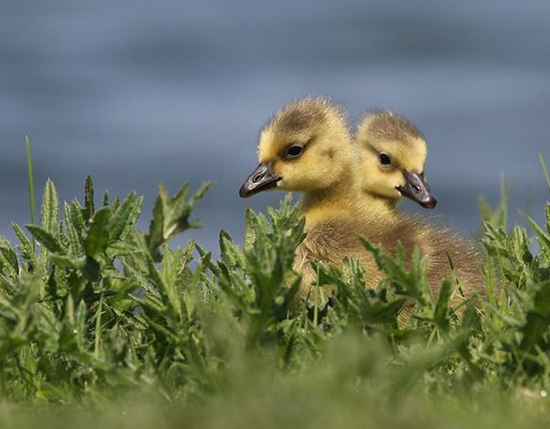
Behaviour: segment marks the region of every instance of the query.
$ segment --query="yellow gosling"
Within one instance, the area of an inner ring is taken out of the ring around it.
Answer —
[[[355,140],[361,154],[360,168],[364,201],[370,208],[394,211],[397,203],[402,196],[406,196],[426,208],[434,208],[437,202],[425,178],[424,169],[427,152],[427,146],[424,138],[415,125],[404,117],[389,111],[378,111],[365,116],[358,126]]]
[[[345,257],[354,257],[360,260],[366,272],[365,279],[368,287],[377,287],[382,277],[371,254],[364,249],[358,237],[362,235],[374,243],[380,245],[390,254],[395,254],[397,243],[401,242],[409,260],[415,247],[419,248],[422,256],[430,257],[428,276],[433,291],[437,294],[443,279],[450,274],[449,256],[457,269],[467,294],[479,289],[481,283],[475,264],[480,257],[469,243],[441,229],[430,226],[418,220],[386,210],[372,210],[364,204],[363,181],[359,174],[364,172],[356,146],[352,144],[343,109],[324,98],[306,98],[284,107],[271,118],[261,131],[258,152],[259,165],[243,184],[240,190],[241,197],[248,197],[263,191],[273,189],[304,192],[302,212],[305,217],[307,236],[296,251],[295,268],[303,277],[300,295],[304,297],[308,296],[317,277],[310,261],[317,259],[336,266],[340,265]],[[323,303],[333,292],[330,288],[324,290]]]

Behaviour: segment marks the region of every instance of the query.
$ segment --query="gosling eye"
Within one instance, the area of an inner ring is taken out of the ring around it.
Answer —
[[[285,154],[285,158],[287,159],[291,159],[299,157],[302,153],[303,151],[303,147],[299,145],[291,145],[287,150]]]
[[[392,164],[392,160],[390,156],[386,153],[380,153],[379,156],[380,163],[384,166],[389,166]]]

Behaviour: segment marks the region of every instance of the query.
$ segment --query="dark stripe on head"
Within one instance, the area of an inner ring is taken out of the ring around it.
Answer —
[[[394,140],[406,142],[411,138],[423,138],[422,134],[414,124],[404,117],[387,111],[383,111],[368,115],[365,119],[367,121],[366,126],[364,129],[370,138],[378,140]]]

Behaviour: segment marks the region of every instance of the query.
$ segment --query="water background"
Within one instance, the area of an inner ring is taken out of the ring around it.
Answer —
[[[283,195],[270,193],[242,201],[237,194],[242,181],[256,165],[255,151],[259,129],[272,112],[289,100],[308,94],[326,94],[348,107],[351,121],[357,120],[365,109],[379,107],[394,109],[412,119],[426,135],[430,150],[426,172],[440,203],[435,211],[440,221],[470,235],[480,226],[476,199],[482,194],[495,204],[498,200],[500,173],[513,180],[512,207],[513,221],[523,221],[525,212],[542,221],[543,206],[549,195],[538,162],[538,152],[544,152],[550,165],[550,4],[547,0],[503,1],[492,0],[430,1],[299,1],[207,0],[192,2],[173,0],[99,0],[80,2],[72,0],[0,0],[0,233],[12,239],[11,222],[29,223],[24,135],[31,136],[37,186],[41,189],[49,176],[55,182],[63,199],[82,198],[85,175],[92,174],[99,193],[107,187],[112,195],[124,195],[133,190],[147,198],[140,225],[147,227],[158,181],[163,181],[172,193],[186,180],[195,188],[203,181],[214,180],[215,185],[196,211],[205,228],[192,234],[207,248],[215,250],[219,229],[226,229],[241,243],[244,224],[243,213],[248,204],[261,211]],[[402,205],[407,212],[423,210],[410,202]],[[182,244],[189,234],[176,241]]]

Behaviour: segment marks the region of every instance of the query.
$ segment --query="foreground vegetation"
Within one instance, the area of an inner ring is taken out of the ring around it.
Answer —
[[[171,249],[166,243],[174,236],[197,226],[191,219],[193,208],[208,189],[206,185],[188,199],[188,185],[172,198],[161,185],[148,232],[135,228],[143,201],[133,193],[122,199],[103,196],[97,205],[91,180],[86,181],[84,201],[60,204],[54,184],[48,181],[43,196],[41,224],[13,227],[19,243],[15,246],[0,238],[0,427],[87,427],[278,427],[282,425],[336,427],[516,426],[520,424],[548,426],[550,419],[550,289],[550,203],[545,204],[545,226],[530,220],[532,234],[518,225],[508,231],[505,200],[495,211],[481,204],[484,226],[483,243],[488,256],[484,269],[489,298],[478,307],[465,299],[456,309],[450,305],[452,294],[460,294],[459,279],[451,277],[444,284],[440,298],[434,299],[425,280],[426,261],[416,257],[408,268],[401,258],[391,259],[374,245],[364,242],[387,276],[376,291],[366,291],[360,265],[349,259],[341,270],[318,263],[318,285],[336,284],[340,293],[327,308],[291,304],[300,278],[292,270],[293,250],[303,238],[303,223],[289,198],[266,215],[246,212],[247,231],[245,247],[237,246],[227,232],[220,232],[220,256],[218,260],[191,239],[184,249]],[[407,322],[396,322],[399,309],[408,298],[417,302]]]

